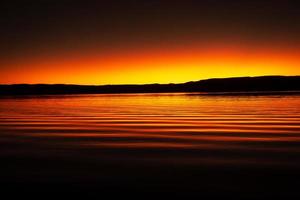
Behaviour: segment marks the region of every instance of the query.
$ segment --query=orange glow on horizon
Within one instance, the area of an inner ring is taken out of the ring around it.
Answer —
[[[193,48],[189,47],[185,49],[181,48],[166,49],[138,50],[114,52],[108,52],[103,54],[94,52],[76,55],[44,56],[35,56],[18,59],[9,63],[5,63],[7,69],[2,71],[0,82],[5,84],[24,83],[55,83],[78,84],[136,84],[159,83],[178,83],[203,79],[245,76],[280,75],[300,75],[300,53],[296,50],[286,49],[281,51],[272,49],[266,49],[224,48]]]

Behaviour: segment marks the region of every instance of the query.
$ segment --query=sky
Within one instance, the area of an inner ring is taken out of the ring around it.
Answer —
[[[125,1],[115,0],[97,1],[53,0],[35,1],[31,0],[23,1],[11,0],[0,2],[0,84],[33,83],[97,84],[134,84],[157,83],[178,83],[218,77],[258,76],[267,75],[300,75],[300,6],[298,0],[183,0],[162,0],[158,1],[150,0],[131,0]]]

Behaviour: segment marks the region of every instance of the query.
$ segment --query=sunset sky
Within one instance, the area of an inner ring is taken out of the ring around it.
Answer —
[[[217,77],[256,76],[265,75],[300,75],[300,11],[297,1],[287,0],[228,0],[224,1],[218,0],[153,1],[149,0],[111,1],[73,1],[69,0],[51,1],[34,1],[30,0],[21,2],[12,0],[0,3],[0,21],[1,25],[0,36],[0,84],[29,83],[105,84],[177,83]]]

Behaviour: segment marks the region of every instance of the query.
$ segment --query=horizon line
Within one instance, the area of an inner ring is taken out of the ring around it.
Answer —
[[[218,77],[202,79],[194,80],[185,82],[173,83],[175,82],[163,83],[146,83],[142,84],[136,83],[130,83],[124,84],[120,83],[114,84],[86,84],[60,83],[12,83],[10,84],[0,83],[0,85],[65,85],[84,86],[111,86],[130,85],[163,85],[178,84],[182,84],[194,82],[204,81],[208,80],[221,79],[225,79],[244,78],[253,78],[272,77],[299,77],[300,75],[263,75],[261,76],[240,76],[226,77],[222,78]]]

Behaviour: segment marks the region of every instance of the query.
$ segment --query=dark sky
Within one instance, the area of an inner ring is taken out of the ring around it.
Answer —
[[[26,1],[17,1],[12,0],[0,3],[0,21],[1,25],[0,34],[0,50],[1,68],[6,69],[5,63],[28,57],[36,57],[40,55],[59,54],[74,52],[100,52],[109,49],[125,49],[130,47],[145,48],[156,46],[170,46],[178,44],[187,44],[243,42],[243,44],[270,45],[281,45],[298,49],[299,45],[300,25],[300,12],[299,1],[285,0],[203,0],[160,1],[142,0],[115,1],[111,0],[103,1],[91,1],[87,0],[81,1],[62,0]]]

